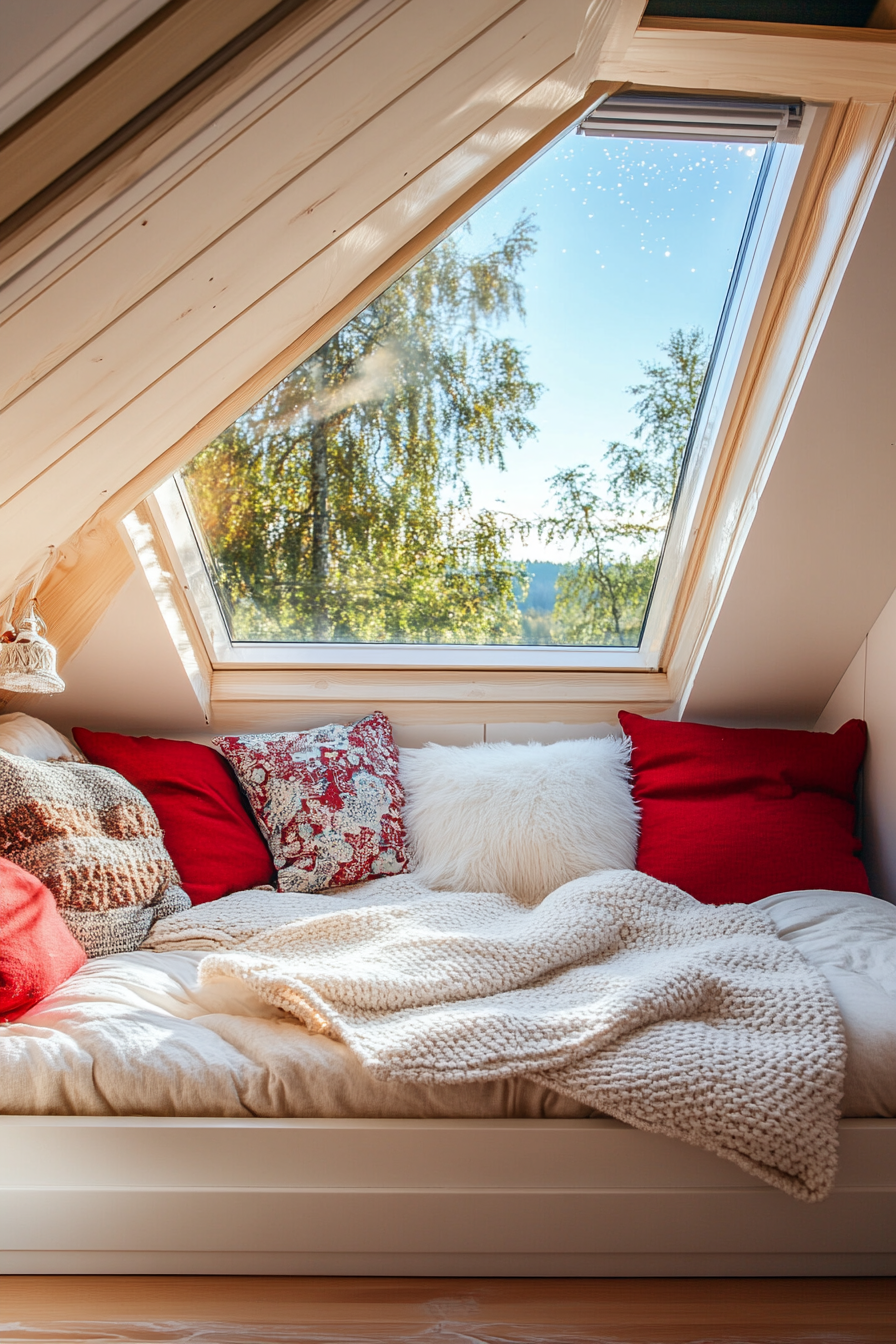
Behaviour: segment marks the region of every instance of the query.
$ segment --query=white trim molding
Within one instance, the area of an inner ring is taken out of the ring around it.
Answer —
[[[840,1168],[834,1190],[821,1204],[802,1204],[708,1152],[610,1120],[308,1120],[33,1117],[0,1116],[0,1273],[609,1276],[889,1275],[896,1271],[896,1120],[842,1120],[840,1127]]]

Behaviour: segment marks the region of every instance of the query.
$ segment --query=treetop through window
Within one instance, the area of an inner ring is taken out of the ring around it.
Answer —
[[[688,438],[768,149],[760,143],[576,136],[574,130],[532,163],[198,455],[182,473],[182,484],[216,593],[234,642],[637,647],[688,446]]]

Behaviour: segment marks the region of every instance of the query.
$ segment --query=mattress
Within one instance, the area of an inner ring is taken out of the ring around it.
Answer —
[[[199,985],[198,970],[204,951],[171,950],[121,954],[91,961],[42,1003],[14,1023],[0,1027],[0,1112],[8,1114],[365,1118],[588,1118],[594,1111],[523,1078],[458,1085],[429,1086],[381,1081],[370,1075],[344,1045],[308,1031],[289,1016],[263,1002],[235,979]],[[841,1111],[846,1116],[896,1116],[896,906],[861,894],[811,891],[779,894],[759,902],[784,937],[825,974],[841,1010],[848,1044],[847,1082]]]

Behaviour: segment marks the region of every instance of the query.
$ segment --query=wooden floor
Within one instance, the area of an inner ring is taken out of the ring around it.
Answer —
[[[715,1341],[766,1344],[808,1340],[833,1344],[896,1342],[896,1282],[884,1279],[463,1279],[0,1276],[0,1343],[11,1344],[154,1341],[165,1344],[288,1344],[292,1341],[319,1341],[323,1344],[362,1344],[367,1340],[445,1344],[551,1344],[711,1344]]]

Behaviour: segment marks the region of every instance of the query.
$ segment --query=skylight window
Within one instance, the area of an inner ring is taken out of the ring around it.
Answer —
[[[481,206],[472,216],[199,454],[181,474],[179,489],[231,644],[637,649],[703,390],[750,246],[756,207],[775,155],[798,123],[799,109],[783,104],[748,122],[753,135],[727,140],[677,139],[648,106],[656,139],[628,138],[598,118],[564,137]],[[720,135],[720,103],[707,123]]]

